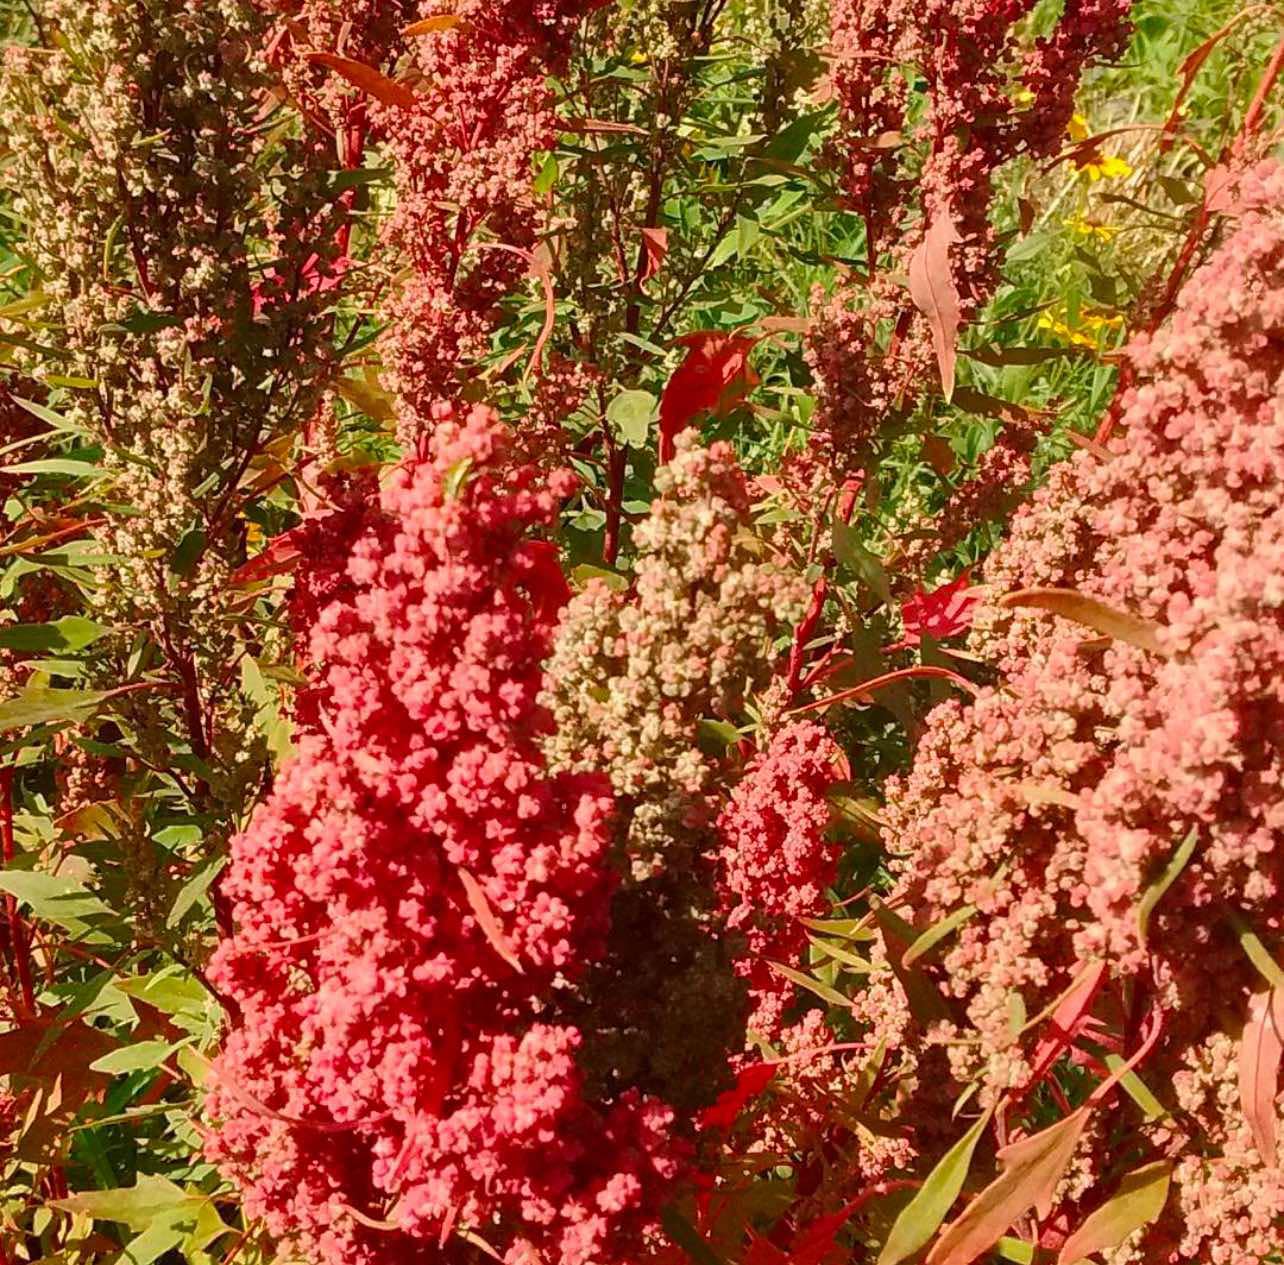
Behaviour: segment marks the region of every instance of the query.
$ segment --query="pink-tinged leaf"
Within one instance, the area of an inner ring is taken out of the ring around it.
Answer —
[[[671,460],[675,451],[674,438],[702,412],[726,412],[757,384],[758,378],[748,363],[748,355],[757,343],[757,338],[714,331],[701,331],[675,340],[688,348],[687,356],[666,385],[660,404],[660,458],[663,463]]]
[[[909,263],[910,294],[914,303],[927,319],[931,328],[944,396],[948,402],[953,396],[956,372],[956,345],[960,318],[960,297],[950,269],[949,248],[962,240],[949,216],[940,216],[929,224],[923,241],[915,251]]]
[[[1239,1079],[1240,1101],[1258,1151],[1267,1167],[1276,1168],[1277,1146],[1277,1119],[1276,1102],[1281,1058],[1284,1048],[1272,1014],[1281,987],[1255,992],[1250,999],[1249,1016],[1242,1034],[1239,1063]]]
[[[743,1068],[737,1073],[736,1082],[730,1089],[722,1093],[712,1105],[704,1109],[700,1115],[700,1126],[707,1129],[730,1129],[746,1105],[760,1094],[775,1077],[778,1065],[771,1063],[756,1063]]]
[[[1003,1170],[941,1234],[928,1256],[925,1265],[969,1265],[996,1243],[1018,1219],[1036,1207],[1049,1207],[1055,1190],[1071,1160],[1089,1117],[1088,1108],[1083,1108],[1037,1134],[1012,1144],[998,1154]]]
[[[1233,216],[1241,213],[1244,208],[1238,200],[1236,195],[1242,171],[1229,166],[1223,165],[1209,168],[1205,173],[1204,182],[1204,208],[1207,212]]]
[[[1169,1161],[1161,1160],[1142,1167],[1126,1175],[1122,1180],[1116,1193],[1104,1204],[1095,1210],[1063,1244],[1056,1265],[1077,1265],[1094,1254],[1118,1247],[1134,1232],[1153,1221],[1160,1215],[1167,1200],[1173,1164]]]
[[[1107,637],[1130,644],[1151,653],[1167,657],[1168,652],[1162,647],[1159,635],[1162,628],[1153,621],[1113,607],[1102,600],[1071,589],[1049,588],[1030,588],[1008,593],[999,599],[999,605],[1009,608],[1039,609],[1081,624]]]
[[[1031,1075],[1020,1091],[1022,1096],[1041,1083],[1081,1031],[1089,1018],[1091,1009],[1107,976],[1106,962],[1095,962],[1089,964],[1080,971],[1071,987],[1050,1016],[1047,1027],[1030,1056]]]
[[[667,228],[645,227],[641,231],[643,240],[644,262],[642,281],[648,280],[657,275],[662,269],[669,250],[669,237]]]
[[[403,109],[415,109],[419,103],[416,94],[406,86],[390,79],[379,71],[361,62],[328,52],[313,52],[308,55],[308,60],[314,64],[322,65],[336,73],[363,92],[388,106]]]
[[[461,866],[458,871],[468,902],[479,927],[499,956],[519,974],[524,972],[516,953],[498,921],[483,888],[469,871]]]

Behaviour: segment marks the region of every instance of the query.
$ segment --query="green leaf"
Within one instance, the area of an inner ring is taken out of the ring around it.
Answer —
[[[893,1226],[876,1265],[896,1265],[912,1256],[930,1240],[944,1220],[961,1191],[969,1171],[977,1144],[990,1122],[994,1110],[992,1105],[950,1149],[937,1164],[909,1204],[902,1210]]]
[[[1256,933],[1244,918],[1234,911],[1230,911],[1229,918],[1232,926],[1246,955],[1266,981],[1273,987],[1284,988],[1284,972]]]
[[[0,704],[0,733],[40,724],[80,723],[90,718],[94,713],[111,695],[110,691],[82,691],[63,689],[29,687],[15,698]]]
[[[91,922],[117,919],[112,910],[98,898],[73,879],[32,871],[0,870],[0,890],[10,894],[29,907],[35,916],[80,934],[87,930]]]
[[[1162,870],[1148,885],[1138,906],[1138,930],[1142,944],[1146,942],[1150,918],[1160,901],[1182,872],[1194,853],[1198,839],[1197,829],[1192,828],[1178,846]]]
[[[197,906],[205,897],[209,888],[226,863],[227,857],[215,857],[204,863],[180,889],[167,918],[167,927],[176,928],[191,910]]]
[[[548,194],[554,187],[558,179],[559,169],[555,154],[548,152],[532,184],[533,191],[538,195]]]
[[[67,475],[80,478],[90,478],[102,476],[103,471],[96,463],[68,458],[46,458],[6,466],[7,474],[54,474]]]
[[[1133,1171],[1124,1177],[1116,1194],[1092,1213],[1062,1246],[1056,1265],[1075,1265],[1093,1255],[1119,1246],[1135,1231],[1152,1222],[1160,1215],[1167,1200],[1173,1164],[1168,1160],[1160,1160]]]
[[[723,1261],[704,1239],[696,1228],[675,1206],[669,1205],[661,1211],[661,1224],[668,1237],[697,1265],[724,1265]]]
[[[645,447],[658,412],[658,405],[654,396],[645,390],[625,390],[616,396],[607,407],[606,416],[626,444],[636,449]]]
[[[0,648],[24,652],[78,652],[110,632],[109,628],[81,616],[67,616],[53,622],[27,625],[13,625],[0,628]]]
[[[832,526],[832,550],[838,562],[863,583],[886,605],[892,605],[890,584],[881,559],[862,544],[855,528],[835,516]]]
[[[1126,1068],[1126,1061],[1122,1055],[1112,1052],[1105,1052],[1103,1060],[1111,1072],[1119,1074],[1119,1083],[1142,1111],[1148,1122],[1163,1118],[1169,1114],[1162,1104],[1149,1089],[1136,1071]]]
[[[121,1260],[145,1265],[180,1243],[186,1254],[202,1251],[231,1229],[221,1219],[211,1197],[194,1190],[185,1190],[163,1176],[139,1175],[135,1186],[73,1194],[65,1199],[52,1201],[52,1206],[99,1221],[117,1222],[138,1233]]]
[[[176,1048],[175,1044],[158,1040],[146,1040],[112,1051],[90,1064],[92,1070],[114,1075],[152,1069],[160,1065]]]
[[[194,976],[173,968],[118,981],[116,986],[121,992],[171,1016],[204,1019],[209,1015],[214,1004],[212,996]]]
[[[773,970],[799,987],[811,992],[830,1004],[849,1011],[852,1005],[849,999],[819,980],[777,962],[768,960],[767,964]]]
[[[978,912],[974,905],[965,905],[939,922],[928,928],[918,936],[905,952],[901,960],[904,967],[908,968],[932,951],[940,942],[971,919]]]
[[[176,547],[170,562],[170,568],[176,575],[187,576],[191,574],[205,549],[207,540],[205,531],[199,527],[195,527],[186,532]]]

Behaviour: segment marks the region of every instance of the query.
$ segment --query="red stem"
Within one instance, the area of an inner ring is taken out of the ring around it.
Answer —
[[[25,924],[18,912],[16,897],[6,893],[5,904],[12,952],[24,1008],[29,1017],[36,1013],[35,995],[32,980],[30,943],[27,937]],[[6,867],[11,864],[15,855],[12,794],[13,767],[7,766],[0,770],[0,850]]]

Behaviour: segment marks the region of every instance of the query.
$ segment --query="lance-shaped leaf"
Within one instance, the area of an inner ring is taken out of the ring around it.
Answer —
[[[999,1154],[1004,1171],[945,1229],[927,1257],[926,1265],[969,1265],[998,1241],[1017,1219],[1036,1207],[1048,1207],[1055,1189],[1068,1166],[1090,1115],[1086,1106],[1039,1133],[1010,1145]]]
[[[1193,827],[1179,844],[1163,868],[1148,885],[1138,906],[1138,930],[1142,945],[1146,943],[1151,916],[1163,897],[1182,872],[1195,851],[1199,834]]]
[[[1118,1247],[1135,1231],[1155,1220],[1161,1212],[1167,1199],[1173,1164],[1162,1160],[1144,1166],[1128,1174],[1123,1178],[1117,1191],[1107,1202],[1093,1212],[1063,1244],[1056,1265],[1076,1265],[1094,1254]]]
[[[1011,608],[1031,608],[1044,610],[1081,624],[1103,635],[1158,655],[1167,655],[1159,640],[1160,626],[1155,622],[1116,608],[1099,599],[1072,589],[1048,588],[1028,588],[1004,595],[999,601],[1000,605]]]
[[[1239,1063],[1239,1086],[1241,1105],[1258,1151],[1268,1168],[1276,1167],[1277,1145],[1277,1113],[1275,1104],[1281,1060],[1284,1046],[1272,1015],[1273,996],[1282,990],[1278,987],[1256,991],[1249,1001],[1249,1015],[1241,1039]]]
[[[953,397],[956,376],[957,336],[960,320],[960,297],[950,269],[949,248],[962,240],[948,215],[935,218],[929,225],[923,241],[915,251],[909,263],[910,297],[928,321],[932,332],[943,392],[947,401]]]
[[[912,1200],[901,1212],[894,1224],[878,1259],[877,1265],[896,1265],[912,1256],[929,1241],[943,1221],[962,1189],[971,1165],[975,1148],[994,1114],[991,1106],[968,1130],[939,1161]]]
[[[1043,1034],[1030,1056],[1031,1075],[1022,1088],[1023,1094],[1039,1084],[1073,1042],[1088,1016],[1107,975],[1107,968],[1104,962],[1088,963],[1077,975],[1074,983],[1058,1004],[1050,1017],[1047,1031]]]
[[[481,930],[498,955],[519,974],[523,974],[523,968],[515,950],[500,925],[483,887],[469,871],[462,866],[457,869],[470,907]]]
[[[462,19],[459,14],[438,14],[414,22],[403,28],[402,35],[407,38],[417,37],[449,30],[461,24]]]
[[[328,52],[316,52],[308,54],[308,60],[331,70],[368,95],[388,106],[413,110],[418,104],[418,98],[409,88],[388,78],[379,71],[361,62]]]

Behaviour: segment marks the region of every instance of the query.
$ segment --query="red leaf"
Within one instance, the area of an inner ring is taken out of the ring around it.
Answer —
[[[519,974],[524,973],[520,961],[510,942],[500,926],[483,888],[468,870],[461,866],[458,870],[468,902],[480,929],[499,956]]]
[[[405,109],[415,109],[419,103],[416,94],[403,84],[397,83],[370,66],[358,61],[327,52],[308,53],[308,60],[314,64],[322,65],[338,74],[363,92],[388,106]]]
[[[653,227],[645,227],[641,229],[645,259],[644,270],[642,276],[643,282],[657,275],[662,270],[669,248],[668,229]]]
[[[748,363],[748,356],[758,339],[715,331],[704,331],[683,336],[675,341],[689,349],[686,357],[666,385],[660,404],[660,458],[663,463],[671,460],[675,452],[674,439],[700,413],[711,412],[725,413],[757,383],[758,379]]]
[[[747,1104],[759,1095],[774,1078],[778,1065],[770,1063],[756,1063],[743,1068],[738,1072],[735,1085],[720,1095],[712,1105],[704,1109],[700,1115],[700,1126],[707,1129],[729,1129]]]
[[[1090,1011],[1107,976],[1106,962],[1095,962],[1083,969],[1055,1009],[1049,1020],[1048,1028],[1030,1055],[1031,1076],[1020,1090],[1022,1096],[1041,1083],[1061,1056],[1081,1032],[1090,1018]]]
[[[950,269],[949,247],[962,241],[952,221],[946,215],[932,220],[923,241],[913,254],[909,266],[910,293],[914,303],[929,321],[932,331],[943,392],[947,401],[952,398],[955,384],[957,334],[960,321],[960,298]]]
[[[1241,1105],[1260,1155],[1269,1169],[1276,1166],[1277,1144],[1277,1125],[1276,1100],[1281,1059],[1284,1047],[1270,1011],[1278,1004],[1277,995],[1284,992],[1283,987],[1255,992],[1250,1000],[1249,1017],[1242,1034],[1239,1063],[1239,1085]]]
[[[971,627],[975,608],[980,600],[980,591],[970,585],[970,571],[966,570],[954,580],[928,593],[919,588],[902,607],[905,636],[902,645],[918,645],[923,634],[939,641],[958,635]]]
[[[228,580],[233,587],[244,587],[267,579],[290,570],[293,565],[302,555],[302,551],[297,543],[294,531],[288,531],[273,538],[261,552],[232,573]]]

